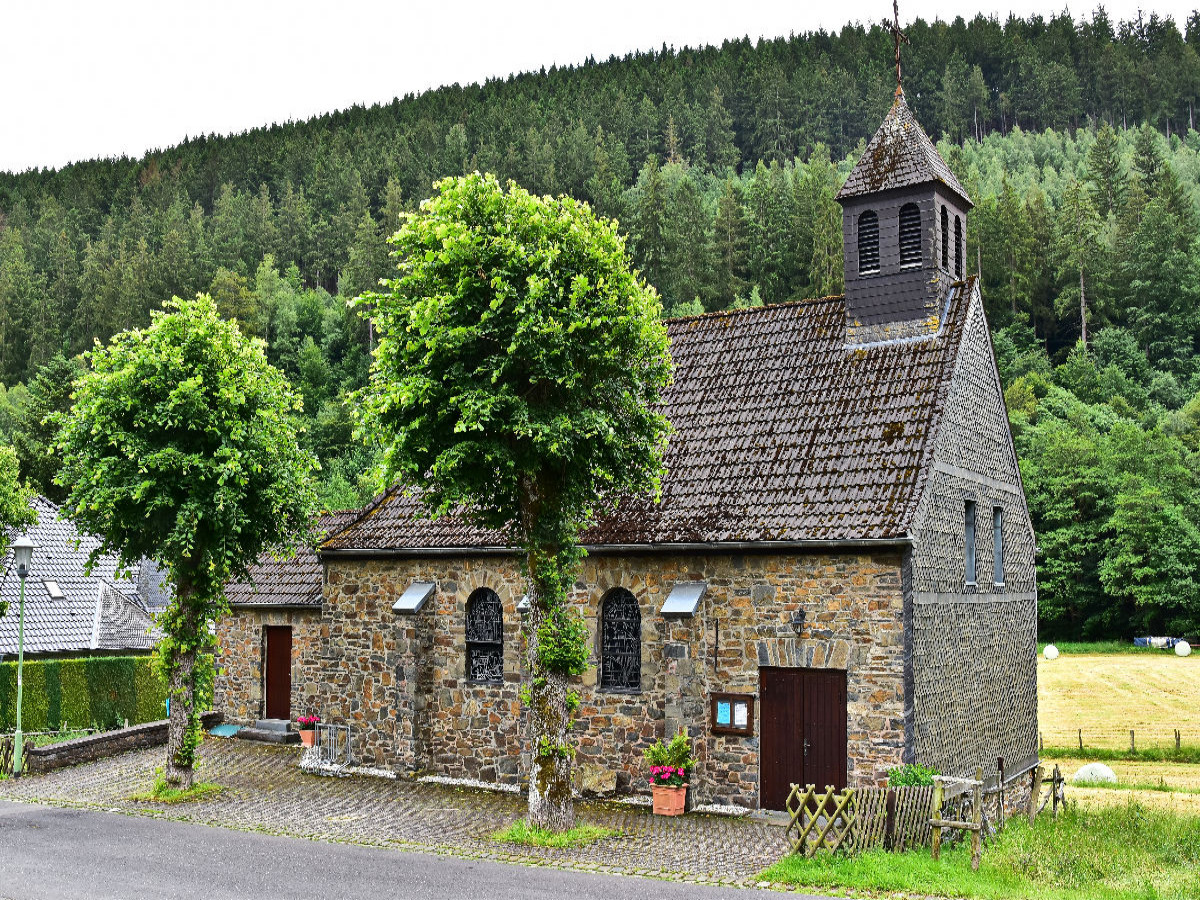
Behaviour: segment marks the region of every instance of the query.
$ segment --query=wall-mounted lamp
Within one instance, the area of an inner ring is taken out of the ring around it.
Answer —
[[[790,622],[792,628],[796,635],[800,635],[803,631],[806,619],[806,610],[802,609],[798,609],[794,614]]]

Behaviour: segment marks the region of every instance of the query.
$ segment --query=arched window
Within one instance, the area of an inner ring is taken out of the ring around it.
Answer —
[[[921,264],[922,260],[921,235],[921,215],[917,204],[909,203],[901,207],[899,214],[899,238],[900,260],[901,267],[907,267]]]
[[[631,592],[622,588],[615,588],[604,597],[601,607],[601,660],[600,685],[602,689],[620,691],[640,691],[641,643],[641,616],[637,601]]]
[[[878,216],[876,212],[869,210],[862,213],[858,219],[858,241],[859,275],[874,274],[880,272],[879,241],[879,229]]]
[[[499,683],[503,682],[503,615],[501,601],[495,592],[487,588],[480,588],[473,592],[468,599],[466,609],[467,679],[474,682]]]
[[[961,279],[963,271],[963,236],[961,218],[956,215],[955,218],[955,276]]]
[[[949,268],[949,231],[948,212],[944,204],[941,208],[941,266],[944,270]]]

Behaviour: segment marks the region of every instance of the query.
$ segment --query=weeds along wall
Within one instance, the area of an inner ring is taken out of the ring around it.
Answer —
[[[94,727],[107,729],[126,722],[134,724],[165,719],[166,688],[149,655],[25,661],[22,728],[25,732]],[[0,663],[0,732],[14,731],[16,717],[17,665],[16,661]]]

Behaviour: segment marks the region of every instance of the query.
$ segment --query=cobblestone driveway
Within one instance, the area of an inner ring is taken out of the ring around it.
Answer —
[[[298,770],[300,750],[209,737],[201,747],[199,777],[223,785],[224,791],[210,799],[170,806],[129,800],[131,795],[150,789],[155,767],[162,764],[162,748],[135,752],[44,775],[0,782],[0,798],[91,808],[292,836],[604,872],[617,872],[705,883],[754,884],[756,873],[779,859],[786,849],[782,827],[762,821],[692,814],[677,818],[655,817],[643,808],[613,803],[579,803],[579,820],[620,830],[621,834],[580,849],[544,849],[497,843],[489,837],[524,814],[524,799],[510,794],[360,776],[334,778],[309,775]]]

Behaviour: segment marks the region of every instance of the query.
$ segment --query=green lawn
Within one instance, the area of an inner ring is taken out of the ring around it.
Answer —
[[[1200,818],[1151,809],[1133,802],[1121,806],[1102,808],[1071,808],[1056,821],[1044,813],[1032,829],[1023,819],[1011,820],[1002,835],[986,844],[979,872],[971,871],[969,841],[945,851],[936,863],[925,849],[899,855],[876,850],[853,857],[824,855],[812,861],[790,856],[761,874],[762,879],[815,890],[838,888],[856,891],[911,892],[923,896],[968,897],[989,900],[1186,900],[1200,896]]]

